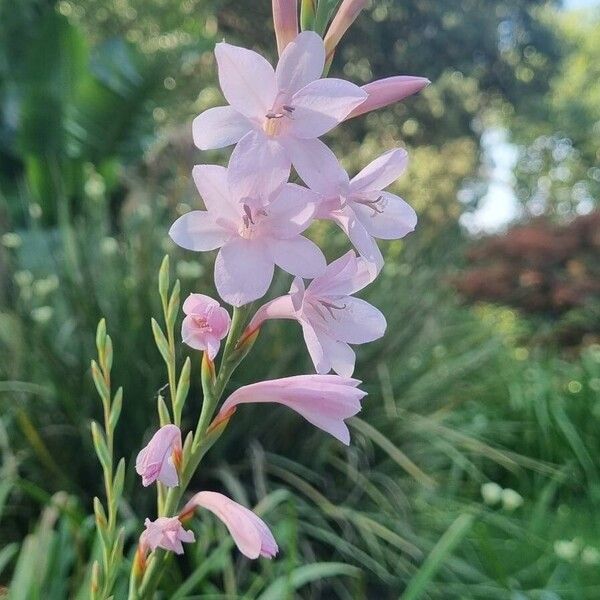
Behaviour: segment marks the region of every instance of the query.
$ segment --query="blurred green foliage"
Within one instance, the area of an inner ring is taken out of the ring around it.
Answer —
[[[212,519],[194,523],[199,543],[189,550],[166,585],[167,597],[324,598],[394,598],[485,599],[595,599],[600,593],[600,533],[594,511],[599,492],[600,346],[591,345],[566,358],[544,348],[524,346],[522,332],[528,325],[512,310],[488,306],[464,307],[449,283],[461,268],[468,238],[457,221],[483,194],[480,137],[489,126],[506,126],[526,157],[540,140],[567,140],[577,165],[559,185],[573,195],[583,175],[593,183],[597,85],[594,28],[552,12],[553,3],[539,0],[458,0],[443,2],[374,0],[342,43],[330,72],[361,82],[396,73],[427,75],[435,83],[417,98],[341,126],[327,141],[344,153],[351,172],[382,151],[401,143],[409,148],[412,166],[395,188],[420,211],[421,225],[406,241],[385,244],[386,268],[365,296],[385,312],[389,325],[385,339],[360,349],[357,372],[369,393],[362,414],[352,422],[353,446],[344,449],[282,409],[242,407],[196,480],[197,488],[224,489],[238,501],[259,507],[283,548],[279,560],[251,565],[231,550],[231,543]],[[130,465],[147,432],[156,426],[156,394],[166,380],[148,321],[160,312],[155,278],[163,253],[168,252],[184,290],[212,294],[212,256],[187,254],[173,248],[165,236],[170,220],[200,203],[189,179],[192,163],[224,159],[222,151],[201,156],[192,148],[189,121],[199,111],[221,102],[211,50],[220,37],[255,47],[274,57],[269,1],[242,3],[231,0],[82,0],[5,2],[0,5],[0,346],[0,446],[3,458],[0,491],[0,574],[14,598],[86,598],[88,573],[84,567],[94,548],[91,496],[102,489],[87,424],[99,409],[89,372],[96,320],[105,315],[115,348],[114,381],[125,388],[122,424],[115,443]],[[296,327],[291,323],[269,323],[234,385],[311,369]],[[130,468],[121,512],[128,528],[127,555],[144,516],[152,511],[150,494],[143,491]],[[541,175],[553,177],[555,166],[544,161],[518,181],[523,202],[533,201]],[[332,259],[346,247],[343,236],[320,224],[312,232]],[[183,428],[194,423],[201,401],[196,376]],[[271,293],[282,293],[290,281],[279,275]]]

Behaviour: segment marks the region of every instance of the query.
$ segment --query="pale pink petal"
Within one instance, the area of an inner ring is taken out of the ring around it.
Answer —
[[[167,480],[167,485],[174,486],[178,485],[178,476],[171,462],[172,471],[168,466],[164,471],[165,463],[169,462],[174,452],[181,450],[181,431],[176,425],[169,424],[162,427],[156,432],[148,443],[138,454],[136,460],[136,472],[142,476],[142,483],[144,487],[149,485],[158,479],[162,481],[161,475]]]
[[[350,295],[362,289],[374,280],[376,276],[372,271],[367,261],[357,257],[353,251],[350,251],[343,256],[329,264],[325,272],[320,276],[311,282],[307,290],[313,295],[321,296],[326,295],[336,296],[339,295]]]
[[[261,556],[271,558],[277,554],[278,547],[272,533],[264,522],[250,510],[219,493],[204,491],[195,494],[183,509],[182,514],[191,512],[197,507],[201,507],[210,511],[224,523],[238,548],[248,558],[255,559]]]
[[[195,165],[192,171],[193,179],[207,209],[211,214],[219,216],[235,223],[239,220],[239,216],[237,208],[237,202],[233,199],[228,184],[226,168],[218,165]]]
[[[233,197],[239,201],[245,198],[257,199],[261,198],[266,199],[289,178],[290,168],[290,161],[285,151],[275,139],[267,137],[262,131],[252,131],[241,139],[235,148],[230,158],[228,170],[228,183]]]
[[[361,88],[350,82],[341,79],[327,78],[311,82],[295,94],[290,102],[294,109],[290,130],[292,135],[299,138],[308,139],[319,137],[332,129],[349,115],[348,114],[365,100],[367,95]]]
[[[280,57],[288,44],[294,40],[298,34],[298,7],[297,0],[272,0],[272,7],[274,27],[276,36],[278,51]]]
[[[289,292],[289,296],[291,299],[293,307],[295,311],[299,311],[301,307],[304,296],[305,291],[305,287],[303,279],[298,277],[295,277],[291,285]]]
[[[311,82],[321,77],[325,62],[325,50],[322,38],[313,31],[305,31],[299,35],[288,45],[282,54],[276,69],[276,76],[278,87],[281,93],[291,96]]]
[[[343,377],[351,377],[354,371],[356,357],[354,352],[348,344],[342,341],[337,340],[330,336],[321,334],[319,337],[323,350],[332,369],[339,375]],[[348,441],[340,440],[347,444],[349,443],[349,433],[346,431]]]
[[[325,43],[328,58],[332,56],[335,49],[344,34],[349,28],[366,5],[368,0],[343,0],[329,28],[325,37]]]
[[[358,253],[362,256],[369,262],[373,264],[378,273],[384,264],[383,257],[374,239],[363,224],[361,220],[356,217],[354,208],[346,207],[345,209],[332,213],[331,217],[336,221],[352,242]]]
[[[348,296],[339,301],[343,305],[343,309],[333,311],[333,316],[328,312],[324,312],[327,331],[337,340],[353,344],[362,344],[376,340],[384,335],[387,325],[384,315],[376,308],[364,300]]]
[[[277,90],[274,70],[267,60],[253,51],[223,42],[216,45],[215,54],[217,60],[219,80],[222,91],[230,105],[245,116],[256,119],[263,119],[265,115],[271,108],[277,94]]]
[[[219,307],[219,303],[212,298],[203,294],[191,293],[185,300],[182,306],[182,310],[186,315],[197,314],[202,314],[213,308]]]
[[[316,277],[324,271],[326,267],[326,263],[324,255],[316,244],[307,238],[299,236],[289,239],[284,239],[272,240],[268,243],[271,256],[276,265],[285,271],[291,274],[299,277],[310,278]]]
[[[345,191],[349,181],[347,173],[341,167],[333,152],[319,139],[289,139],[282,142],[297,172],[307,186],[325,197],[339,194],[341,190]]]
[[[272,280],[274,269],[274,265],[262,243],[249,241],[242,239],[236,239],[223,246],[217,256],[215,263],[215,283],[220,296],[227,302],[235,307],[239,307],[263,296],[267,291]]]
[[[350,193],[377,191],[382,190],[398,179],[406,168],[408,161],[408,155],[405,149],[393,149],[383,154],[373,161],[358,173],[350,182]]]
[[[277,403],[287,406],[301,415],[312,424],[346,443],[350,442],[348,432],[343,421],[359,412],[361,408],[360,401],[366,394],[356,387],[359,382],[353,379],[327,375],[303,375],[269,381],[265,381],[239,388],[223,403],[219,415],[225,415],[241,403]]]
[[[381,204],[382,213],[375,213],[366,206],[358,205],[353,205],[357,216],[371,235],[378,238],[390,240],[402,238],[415,229],[417,222],[417,215],[413,208],[398,196],[387,192],[383,192],[379,194],[382,197]]]
[[[169,235],[174,242],[181,247],[188,250],[199,251],[209,251],[221,247],[232,236],[232,232],[221,223],[217,223],[214,215],[205,211],[192,211],[181,216],[174,222],[169,231]]]
[[[195,541],[194,533],[190,530],[184,530],[178,517],[160,517],[152,521],[146,517],[145,524],[146,528],[140,537],[140,546],[144,546],[153,551],[159,548],[179,554],[183,554],[183,549],[182,542],[190,543]]]
[[[179,482],[177,471],[171,459],[163,461],[162,467],[158,476],[157,481],[168,487],[174,487],[178,486]]]
[[[311,323],[307,320],[303,319],[300,322],[302,327],[303,337],[309,354],[317,373],[322,374],[330,373],[331,368],[331,364],[324,350],[318,335]]]
[[[274,319],[296,319],[297,317],[295,308],[290,295],[286,295],[274,299],[262,305],[252,318],[246,329],[247,332],[252,332],[261,327],[264,321]]]
[[[281,238],[291,238],[301,233],[311,224],[318,200],[318,196],[313,192],[296,184],[285,184],[266,209],[268,215],[264,222],[265,229],[272,237]]]
[[[208,109],[195,118],[192,124],[192,128],[194,144],[201,150],[217,149],[228,146],[237,142],[247,133],[251,130],[253,126],[249,119],[231,106],[223,106]]]
[[[431,83],[428,79],[422,77],[408,76],[395,76],[378,80],[365,85],[362,88],[368,95],[367,99],[350,113],[347,118],[352,118],[357,116],[392,104],[420,91]]]

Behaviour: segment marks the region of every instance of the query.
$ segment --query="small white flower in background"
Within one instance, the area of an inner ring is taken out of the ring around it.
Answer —
[[[176,264],[176,268],[177,276],[182,279],[196,279],[202,276],[204,272],[204,268],[203,265],[196,261],[185,261],[181,260]]]
[[[29,213],[32,219],[40,219],[43,213],[41,206],[37,203],[31,203],[29,206]]]
[[[57,289],[59,285],[59,281],[58,277],[54,274],[47,277],[37,280],[33,284],[33,290],[35,295],[40,297],[44,297],[49,294],[53,292]]]
[[[501,496],[503,508],[510,511],[514,510],[520,507],[524,502],[523,498],[519,493],[512,489],[508,488],[502,490]]]
[[[554,544],[554,551],[557,556],[562,559],[567,561],[571,561],[575,559],[579,552],[579,546],[576,540],[557,540]]]
[[[486,504],[492,506],[499,503],[502,498],[502,494],[503,490],[497,483],[493,482],[489,482],[482,484],[480,489],[481,493],[483,499]]]
[[[600,551],[594,547],[586,546],[582,551],[581,555],[581,559],[583,563],[589,566],[594,566],[600,564]]]
[[[11,232],[3,234],[1,239],[2,245],[7,248],[14,249],[20,247],[22,244],[22,239],[17,233]]]
[[[54,312],[52,306],[42,306],[37,308],[36,308],[31,311],[31,316],[33,320],[40,324],[44,324],[48,322],[52,317]]]
[[[106,191],[106,187],[103,179],[100,175],[96,174],[92,174],[85,183],[84,189],[86,194],[91,197],[99,197],[103,195]]]
[[[100,244],[101,253],[106,256],[111,256],[115,254],[118,250],[118,243],[116,239],[112,237],[108,236],[103,238]]]
[[[18,271],[14,274],[14,279],[18,286],[22,288],[30,286],[33,282],[33,275],[30,271],[26,270]]]

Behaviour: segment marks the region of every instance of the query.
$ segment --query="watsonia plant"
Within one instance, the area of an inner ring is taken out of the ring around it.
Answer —
[[[215,49],[221,87],[229,106],[211,108],[194,119],[193,134],[195,145],[202,150],[235,145],[228,166],[196,165],[192,174],[207,210],[190,212],[177,219],[169,233],[175,243],[192,252],[220,249],[215,262],[214,283],[221,298],[233,307],[233,317],[215,300],[203,294],[191,294],[183,304],[182,340],[187,346],[203,352],[200,371],[203,401],[195,429],[182,438],[181,423],[192,372],[190,359],[177,371],[175,326],[180,306],[180,282],[170,286],[168,257],[159,272],[159,292],[163,309],[164,329],[153,319],[151,329],[167,369],[169,404],[158,394],[158,413],[161,426],[138,454],[135,467],[144,487],[157,483],[157,519],[146,519],[130,570],[129,599],[153,597],[173,554],[183,554],[183,545],[196,541],[194,532],[183,527],[198,508],[205,508],[222,520],[240,551],[250,559],[275,557],[279,548],[268,526],[254,512],[216,491],[198,491],[182,506],[183,495],[206,453],[224,432],[241,404],[269,402],[286,406],[348,446],[351,438],[345,420],[359,412],[365,392],[358,388],[360,381],[352,378],[356,355],[349,344],[365,344],[383,336],[387,320],[377,308],[353,295],[375,280],[385,263],[375,239],[400,239],[416,228],[416,213],[404,200],[384,190],[406,170],[407,152],[391,148],[351,179],[320,137],[348,118],[388,105],[428,85],[426,78],[394,77],[359,86],[344,80],[325,77],[336,45],[365,5],[364,1],[344,0],[324,37],[320,35],[329,21],[334,3],[323,0],[302,6],[302,30],[299,34],[297,2],[273,2],[280,59],[276,69],[257,53],[222,42]],[[91,591],[94,598],[110,598],[120,567],[125,532],[117,524],[117,508],[123,488],[125,465],[122,459],[114,469],[114,435],[122,405],[122,391],[111,392],[112,343],[102,320],[97,333],[98,363],[92,362],[92,375],[103,404],[104,428],[92,424],[92,438],[104,473],[107,511],[97,498],[94,505],[103,561],[92,564]],[[299,323],[316,373],[258,382],[238,388],[222,402],[230,377],[246,357],[267,320],[288,319]],[[328,265],[320,247],[301,234],[316,220],[333,221],[347,236],[355,248]],[[295,277],[290,292],[266,303],[253,313],[253,304],[267,293],[277,266]],[[305,185],[288,183],[292,164]],[[222,339],[226,341],[217,363]]]

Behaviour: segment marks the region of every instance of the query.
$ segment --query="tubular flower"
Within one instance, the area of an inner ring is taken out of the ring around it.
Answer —
[[[230,325],[230,317],[227,311],[215,300],[203,294],[190,294],[183,304],[183,311],[186,315],[182,324],[182,338],[184,343],[193,348],[207,352],[211,362],[219,352],[220,340],[227,335]]]
[[[292,163],[302,178],[306,170],[318,168],[320,156],[327,148],[318,138],[332,129],[343,120],[367,98],[367,93],[354,84],[340,79],[330,78],[320,79],[325,63],[325,46],[320,36],[311,31],[305,31],[285,47],[275,71],[263,57],[252,51],[225,43],[217,44],[215,51],[221,88],[230,106],[211,108],[194,119],[193,130],[195,145],[202,150],[222,147],[238,143],[232,155],[243,154],[252,157],[252,170],[260,169],[271,173],[271,177],[280,181],[286,180]]]
[[[276,403],[284,405],[298,413],[316,427],[330,434],[344,444],[349,445],[350,435],[344,420],[358,413],[361,409],[360,402],[366,393],[356,387],[361,383],[359,380],[332,375],[303,375],[256,383],[238,389],[224,402],[216,418],[215,423],[230,417],[240,403]]]
[[[160,428],[151,439],[147,446],[140,451],[136,459],[136,472],[142,476],[142,483],[145,488],[155,481],[159,481],[168,487],[176,487],[179,483],[176,464],[180,461],[182,448],[181,435],[180,429],[171,423]]]
[[[407,167],[408,155],[404,149],[394,149],[380,156],[368,165],[351,180],[331,152],[328,161],[322,162],[321,177],[315,171],[307,184],[320,195],[321,201],[315,217],[333,220],[346,234],[352,242],[357,251],[379,271],[383,265],[383,259],[374,238],[389,240],[401,238],[414,230],[417,222],[417,215],[410,205],[397,196],[383,190],[399,177]]]
[[[256,171],[253,177],[239,178],[234,170],[212,165],[199,165],[194,168],[193,177],[208,210],[204,211],[195,210],[183,215],[171,226],[170,237],[181,247],[195,251],[207,251],[220,248],[215,264],[215,283],[220,296],[229,303],[237,307],[259,298],[265,294],[272,280],[275,264],[291,274],[302,277],[316,276],[325,270],[325,259],[319,248],[311,241],[300,235],[311,223],[318,198],[316,194],[298,185],[269,183]]]
[[[272,7],[274,27],[276,36],[278,51],[279,55],[281,55],[286,46],[296,38],[298,34],[298,9],[297,0],[272,0]]]
[[[278,552],[278,546],[269,528],[254,512],[230,499],[224,495],[216,492],[204,491],[195,494],[183,509],[180,515],[180,519],[186,519],[194,512],[197,507],[205,508],[213,513],[224,523],[238,548],[244,555],[251,559],[255,559],[261,556],[272,559]]]
[[[351,118],[382,108],[400,101],[409,96],[419,92],[431,83],[429,79],[423,77],[401,75],[386,78],[374,81],[362,86],[362,90],[367,94],[367,100],[357,107],[348,115],[347,119]]]
[[[327,60],[330,60],[339,42],[345,33],[350,27],[367,4],[367,0],[343,0],[328,30],[324,40],[327,56]]]
[[[149,551],[153,551],[159,548],[179,554],[183,554],[183,549],[182,542],[187,543],[191,543],[195,541],[194,533],[190,530],[185,531],[178,517],[160,517],[153,521],[147,518],[145,521],[145,529],[140,538],[140,548],[143,556]]]
[[[349,344],[362,344],[383,337],[386,327],[386,320],[381,312],[366,301],[351,296],[374,280],[376,274],[368,262],[356,256],[352,250],[330,264],[322,275],[316,278],[305,288],[303,280],[299,277],[295,278],[289,294],[272,300],[259,309],[248,327],[249,332],[257,329],[266,319],[295,319],[300,323],[306,345],[317,372],[321,374],[327,373],[332,369],[340,375],[350,377],[354,371],[355,355]]]

